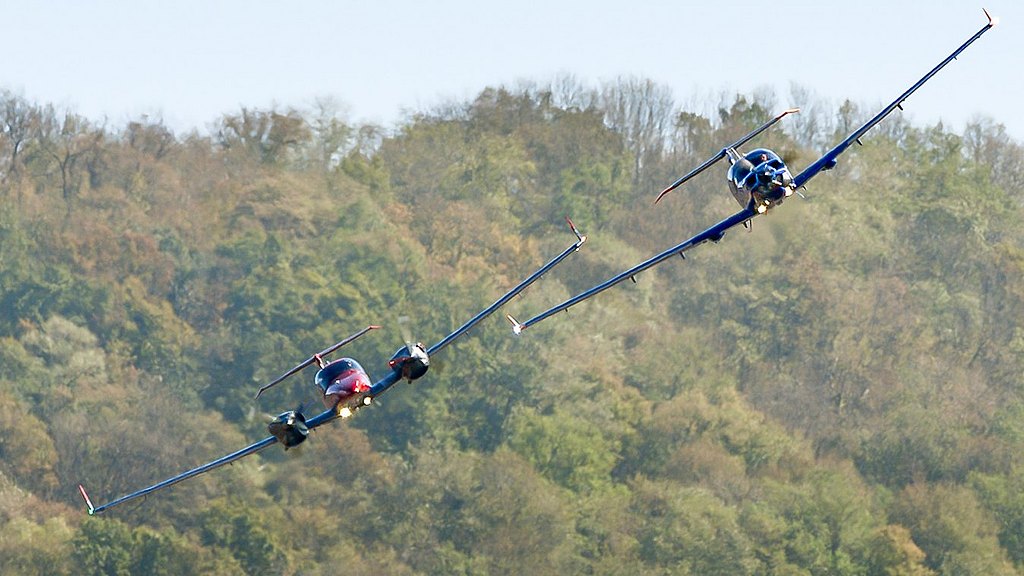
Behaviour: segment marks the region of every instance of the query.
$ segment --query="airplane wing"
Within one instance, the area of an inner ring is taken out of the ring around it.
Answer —
[[[83,485],[79,484],[78,488],[87,505],[89,514],[94,515],[137,498],[143,497],[193,477],[197,476],[261,451],[279,442],[276,437],[272,436],[223,457],[187,471],[148,487],[131,493],[99,506],[94,506]],[[333,410],[327,410],[307,421],[307,429],[312,430],[337,418],[337,412]]]
[[[490,315],[542,276],[572,253],[577,251],[586,240],[586,236],[582,235],[568,218],[565,218],[572,231],[577,237],[578,241],[550,261],[524,280],[518,285],[496,301],[490,306],[468,321],[462,326],[447,336],[429,349],[428,354],[432,355],[446,346],[471,328],[477,323]]]
[[[206,464],[190,470],[146,488],[131,493],[99,506],[94,506],[84,488],[80,483],[79,490],[87,505],[89,514],[94,515],[116,506],[137,498],[145,496],[182,481],[204,473],[247,456],[254,454],[276,443],[277,439],[271,436],[240,450]]]
[[[742,223],[750,220],[759,214],[754,210],[744,209],[678,245],[668,249],[653,257],[578,295],[522,323],[515,320],[511,315],[506,316],[512,324],[514,333],[518,334],[533,325],[551,316],[569,308],[602,292],[628,279],[633,279],[635,275],[652,267],[678,254],[685,259],[685,252],[694,247],[709,241],[718,242],[728,230]]]
[[[511,315],[507,317],[513,325],[513,331],[517,334],[529,327],[555,314],[592,297],[609,288],[644,271],[677,254],[684,257],[687,250],[710,240],[718,242],[725,232],[738,224],[751,220],[757,213],[750,210],[743,210],[680,244],[671,248],[568,300],[522,323],[517,322]],[[794,190],[800,187],[823,170],[831,169],[836,165],[838,157],[854,142],[860,142],[860,138],[897,108],[902,109],[902,103],[919,88],[988,30],[997,24],[997,20],[984,11],[989,22],[979,31],[884,109],[795,177],[792,184]],[[726,154],[724,149],[718,155],[714,156],[692,172],[681,178],[664,190],[659,196],[659,200],[668,192],[721,159]],[[797,110],[788,110],[746,136],[735,145],[745,142],[777,122],[783,116]]]
[[[143,489],[131,493],[99,506],[94,506],[84,487],[80,484],[78,488],[87,505],[90,515],[97,514],[116,506],[137,498],[142,497],[258,452],[278,442],[277,437],[271,436],[233,453]],[[427,351],[431,355],[442,349],[513,298],[582,246],[586,239],[567,218],[568,223],[572,231],[577,237],[577,241],[525,279],[491,305],[433,346]],[[358,407],[368,405],[372,399],[386,391],[402,379],[398,371],[389,371],[386,375],[375,383],[368,392],[351,398],[349,407],[350,412]],[[308,430],[313,430],[340,417],[339,410],[329,409],[305,421]],[[370,326],[319,354],[324,355],[377,327]],[[274,381],[272,385],[297,372],[314,361],[314,356]],[[261,391],[270,386],[265,386]]]
[[[823,170],[828,170],[836,166],[838,157],[850,146],[855,142],[860,144],[860,138],[897,108],[901,109],[904,101],[931,78],[986,32],[997,24],[998,20],[992,17],[986,10],[985,14],[989,22],[973,36],[892,102],[872,118],[853,132],[845,139],[800,173],[794,177],[792,184],[794,189],[798,189]]]
[[[428,358],[446,347],[481,321],[492,314],[570,255],[578,250],[586,240],[586,236],[581,234],[570,220],[565,218],[571,229],[577,237],[577,241],[510,290],[489,306],[425,351]],[[370,390],[348,399],[344,408],[347,412],[339,410],[328,410],[306,421],[309,430],[345,415],[351,415],[354,411],[371,403],[373,399],[385,392],[403,379],[400,371],[392,370],[371,386]]]

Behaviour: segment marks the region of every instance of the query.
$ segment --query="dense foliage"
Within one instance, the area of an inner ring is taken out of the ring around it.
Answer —
[[[679,109],[664,88],[629,78],[593,90],[564,77],[548,85],[484,90],[475,100],[411,116],[393,131],[349,124],[325,101],[310,110],[244,110],[221,118],[207,133],[175,134],[160,122],[144,119],[116,128],[7,93],[0,94],[0,558],[4,574],[550,574],[850,575],[1015,574],[1024,572],[1024,235],[1024,150],[993,121],[979,120],[960,134],[891,117],[798,199],[685,261],[671,262],[515,338],[499,319],[490,319],[438,357],[427,378],[400,386],[349,422],[326,426],[296,451],[272,450],[96,518],[87,517],[74,487],[84,481],[98,501],[109,499],[263,438],[267,414],[317,400],[308,372],[253,403],[256,388],[302,359],[371,322],[387,327],[347,348],[375,376],[407,337],[434,343],[573,240],[560,219],[568,213],[592,239],[584,248],[508,308],[523,318],[691,235],[737,209],[716,170],[652,208],[653,193],[776,110],[773,95],[737,96],[709,114]],[[798,170],[869,113],[848,102],[835,109],[796,89],[790,99],[806,112],[761,138]]]

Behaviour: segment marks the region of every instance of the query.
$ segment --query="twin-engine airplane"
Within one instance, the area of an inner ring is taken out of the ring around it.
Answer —
[[[600,293],[628,279],[635,280],[636,275],[678,254],[685,259],[685,253],[692,248],[710,241],[718,243],[727,231],[740,224],[748,225],[753,218],[779,205],[819,173],[835,167],[841,154],[854,143],[862,144],[860,138],[897,108],[901,109],[904,101],[981,36],[999,22],[986,11],[987,24],[906,91],[841,142],[794,177],[777,153],[761,147],[743,155],[737,149],[797,109],[786,110],[732,144],[727,146],[689,173],[680,178],[662,191],[654,202],[660,201],[664,196],[724,158],[729,160],[730,166],[727,172],[727,180],[732,193],[741,206],[742,210],[678,245],[674,246],[596,286],[521,323],[508,314],[515,335],[552,316]]]
[[[271,436],[233,453],[102,505],[94,506],[83,486],[79,484],[79,492],[85,500],[90,515],[97,514],[129,501],[149,494],[258,452],[276,443],[281,443],[285,449],[299,445],[307,439],[309,431],[339,418],[347,418],[402,380],[414,381],[426,374],[430,364],[430,357],[443,349],[516,296],[582,246],[586,239],[567,218],[571,230],[578,240],[488,307],[437,343],[427,349],[420,343],[408,343],[397,351],[388,363],[389,370],[378,382],[372,383],[367,373],[353,358],[343,358],[327,363],[325,357],[372,330],[380,327],[371,325],[307,359],[273,381],[259,389],[256,399],[266,390],[315,363],[319,369],[313,381],[319,387],[326,410],[308,421],[299,409],[285,412],[273,419],[267,426]]]

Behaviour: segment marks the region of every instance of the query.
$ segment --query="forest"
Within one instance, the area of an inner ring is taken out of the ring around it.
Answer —
[[[311,368],[254,401],[255,390],[303,359],[371,323],[385,327],[344,348],[377,379],[406,339],[435,343],[575,240],[562,220],[567,215],[589,236],[587,245],[502,310],[525,319],[677,243],[736,211],[720,168],[711,170],[654,206],[658,190],[787,106],[803,109],[757,139],[798,171],[877,110],[861,103],[824,101],[797,85],[788,93],[731,94],[686,107],[651,80],[624,77],[592,87],[570,77],[484,89],[474,98],[411,113],[393,128],[351,123],[329,97],[305,107],[239,108],[199,130],[176,134],[159,119],[143,118],[117,125],[0,90],[0,565],[4,574],[270,574],[915,575],[1024,575],[1024,231],[1024,149],[996,120],[978,117],[959,132],[894,113],[798,197],[722,239],[653,269],[516,337],[498,313],[433,359],[428,376],[396,388],[351,419],[321,427],[296,450],[275,448],[98,516],[88,515],[75,487],[83,482],[97,503],[119,496],[265,438],[268,418],[299,405],[321,410]]]

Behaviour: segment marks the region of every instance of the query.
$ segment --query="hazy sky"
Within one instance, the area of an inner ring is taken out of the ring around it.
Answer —
[[[315,98],[331,96],[348,106],[348,119],[392,125],[407,111],[474,97],[483,87],[529,80],[544,82],[566,72],[591,85],[625,75],[649,78],[672,89],[677,102],[717,101],[718,95],[775,86],[780,107],[786,107],[791,81],[837,104],[845,97],[873,107],[891,100],[985,24],[982,5],[963,0],[749,1],[558,0],[505,2],[464,0],[270,1],[262,0],[92,1],[2,0],[5,52],[0,64],[0,86],[38,102],[52,102],[117,127],[143,114],[161,116],[176,132],[205,127],[220,116],[246,107],[308,107]],[[1013,137],[1024,141],[1024,3],[1019,0],[983,0],[1001,22],[907,102],[906,110],[915,124],[943,121],[959,130],[965,121],[983,114],[1005,125]]]

